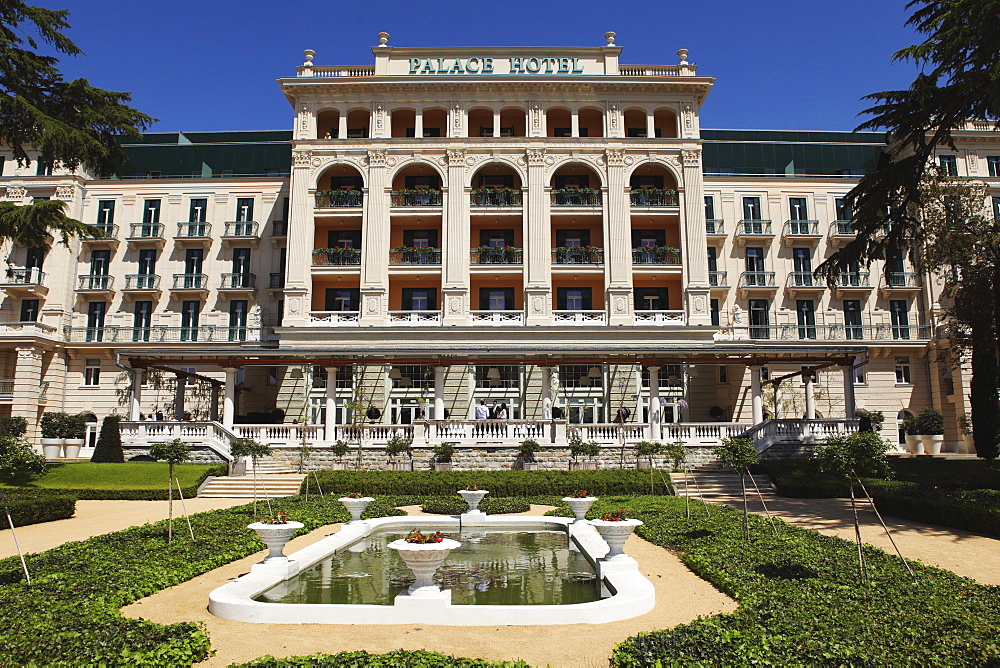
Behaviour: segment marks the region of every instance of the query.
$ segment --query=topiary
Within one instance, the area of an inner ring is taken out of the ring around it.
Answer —
[[[0,416],[0,437],[10,436],[17,437],[23,436],[27,430],[27,422],[25,418],[20,416]]]
[[[916,419],[919,434],[926,435],[943,435],[945,432],[945,423],[943,413],[935,408],[929,407],[924,409]]]
[[[124,454],[121,441],[120,428],[121,415],[111,414],[103,419],[99,436],[91,461],[95,463],[124,463]]]

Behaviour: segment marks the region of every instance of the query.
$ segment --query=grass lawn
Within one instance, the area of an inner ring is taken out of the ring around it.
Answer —
[[[129,462],[118,464],[84,462],[80,463],[50,464],[46,474],[28,483],[28,487],[52,489],[131,490],[165,490],[168,476],[168,464],[164,462]],[[198,484],[208,470],[216,464],[192,464],[175,464],[175,473],[184,489]]]

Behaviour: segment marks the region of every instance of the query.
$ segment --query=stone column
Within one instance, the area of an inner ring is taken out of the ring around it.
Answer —
[[[444,325],[469,325],[469,265],[470,231],[468,223],[467,197],[465,186],[466,155],[464,150],[448,150],[447,190],[445,194],[442,236],[443,257],[442,298],[442,321]]]
[[[654,114],[648,112],[646,116],[646,124],[647,138],[655,138],[655,119]]]
[[[385,151],[368,151],[368,191],[365,195],[362,231],[363,238],[360,297],[360,322],[367,326],[379,326],[388,324],[388,260],[390,244],[389,230],[390,226],[388,186],[392,185],[387,182],[387,155]]]
[[[493,138],[500,138],[501,119],[499,110],[494,110],[493,117]]]
[[[336,441],[336,402],[335,398],[336,392],[336,379],[338,367],[326,367],[327,375],[327,381],[325,395],[325,431],[324,440],[331,442]]]
[[[711,318],[709,308],[710,291],[708,283],[707,254],[707,244],[705,232],[703,181],[700,150],[682,150],[681,155],[683,170],[683,182],[684,192],[681,201],[683,226],[682,249],[684,267],[687,325],[711,326]]]
[[[551,392],[552,388],[551,375],[551,371],[552,367],[543,367],[541,377],[541,391],[542,419],[547,420],[552,420],[552,401]]]
[[[626,161],[625,153],[622,149],[606,150],[608,186],[604,208],[605,212],[605,274],[609,325],[633,325],[631,234],[630,204],[625,175]]]
[[[526,325],[550,325],[552,321],[551,304],[552,300],[551,275],[551,224],[549,218],[549,206],[547,189],[544,177],[546,165],[546,156],[542,149],[529,149],[527,153],[528,171],[528,195],[526,205],[526,220],[524,232],[525,245],[524,256]]]
[[[815,372],[811,371],[805,375],[805,415],[806,419],[811,420],[815,419],[815,407],[814,386]]]
[[[219,409],[219,387],[213,384],[210,387],[210,421],[218,422],[220,418]]]
[[[414,137],[418,139],[423,138],[423,109],[421,108],[416,110],[415,117]]]
[[[763,421],[763,410],[761,380],[761,372],[762,370],[760,366],[750,366],[751,383],[752,413],[753,424],[758,424]]]
[[[141,411],[141,397],[142,375],[142,370],[134,368],[131,374],[131,386],[129,410],[129,421],[136,421],[140,419],[139,415]]]
[[[174,411],[178,420],[182,420],[183,418],[185,407],[185,400],[186,378],[178,373],[176,376]]]
[[[774,390],[774,420],[783,419],[781,403],[782,398],[781,383],[779,382],[772,383]]]
[[[848,364],[841,367],[843,375],[844,389],[844,396],[845,416],[848,420],[856,417],[856,406],[854,376],[854,370],[852,366]]]
[[[580,137],[579,126],[579,120],[578,109],[573,109],[571,112],[571,137]]]
[[[659,380],[658,373],[661,367],[657,366],[647,366],[649,377],[649,391],[648,414],[650,425],[650,439],[657,442],[661,437],[661,410],[659,396]]]
[[[222,424],[224,428],[231,430],[234,424],[235,412],[236,378],[236,368],[224,367],[223,370],[225,374],[224,385],[223,410]]]
[[[341,110],[338,121],[338,139],[346,139],[348,131],[348,119],[346,111]]]
[[[304,325],[309,322],[312,255],[314,236],[313,213],[314,202],[311,169],[312,152],[308,151],[294,151],[293,156],[293,165],[290,188],[290,207],[287,228],[286,283],[284,292],[285,310],[282,320],[284,326]]]
[[[37,436],[38,406],[42,373],[42,351],[31,346],[18,346],[16,350],[17,356],[14,376],[13,399],[11,410],[11,415],[25,418],[28,425],[28,430],[25,435],[30,441]]]
[[[445,420],[445,408],[444,404],[445,400],[445,378],[447,367],[443,366],[434,366],[434,402],[433,419],[438,420]]]

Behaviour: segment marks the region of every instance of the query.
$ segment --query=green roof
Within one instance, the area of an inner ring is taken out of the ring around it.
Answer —
[[[249,131],[245,132],[208,132],[146,133],[139,142],[122,145],[128,158],[121,172],[124,178],[212,178],[242,176],[289,176],[291,160],[291,131]]]

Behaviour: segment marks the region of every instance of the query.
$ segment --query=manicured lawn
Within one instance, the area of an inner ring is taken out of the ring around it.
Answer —
[[[120,464],[89,463],[50,464],[47,473],[21,487],[60,490],[90,490],[111,492],[133,491],[151,493],[163,493],[165,499],[168,474],[168,464],[164,462],[128,462]],[[184,489],[189,491],[200,483],[209,471],[219,465],[205,464],[181,464],[175,466],[175,473]]]

